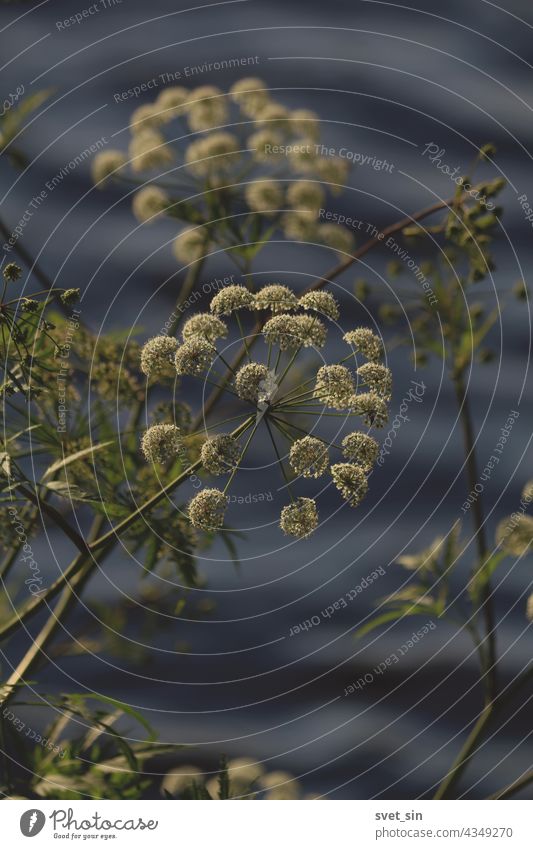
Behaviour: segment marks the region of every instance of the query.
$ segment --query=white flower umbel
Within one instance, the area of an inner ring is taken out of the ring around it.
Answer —
[[[141,448],[144,455],[147,460],[154,463],[164,463],[173,458],[179,453],[181,445],[181,438],[179,429],[175,425],[169,424],[159,424],[151,427],[144,433],[141,443]]]

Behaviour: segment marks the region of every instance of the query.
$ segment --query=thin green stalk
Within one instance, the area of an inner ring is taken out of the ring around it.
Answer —
[[[494,700],[498,692],[497,675],[496,629],[490,579],[484,582],[482,593],[480,612],[484,620],[486,633],[486,665],[484,670],[486,695],[485,700],[487,705]],[[469,492],[473,491],[479,481],[479,476],[475,446],[475,439],[469,401],[462,376],[454,376],[454,384],[463,432],[463,438],[466,461],[467,482]],[[488,553],[485,530],[483,508],[481,498],[477,498],[472,505],[472,512],[478,556],[478,570],[483,570],[486,564]]]
[[[197,460],[162,489],[106,533],[88,545],[86,551],[90,555],[102,550],[110,542],[115,540],[147,511],[155,506],[163,499],[177,486],[189,477],[191,473],[201,466],[201,460]],[[31,616],[39,610],[64,587],[85,564],[86,560],[82,555],[76,558],[65,571],[41,596],[35,597],[30,601],[0,629],[0,640],[5,639],[13,633]],[[249,422],[254,420],[252,416],[246,422],[232,432],[232,436],[238,436]]]
[[[90,551],[96,551],[104,545],[111,537],[118,536],[139,518],[148,510],[155,506],[180,484],[189,477],[192,472],[199,468],[202,464],[201,460],[197,460],[181,473],[162,489],[101,537],[93,542],[89,547]],[[230,433],[234,437],[239,436],[247,427],[254,417],[250,417],[241,425]]]
[[[217,353],[218,357],[223,363],[226,367],[228,371],[235,375],[236,373],[232,366],[228,363],[221,353]]]
[[[525,773],[521,777],[488,798],[491,799],[497,800],[509,798],[517,793],[533,782],[533,769]]]
[[[166,332],[170,336],[174,336],[181,320],[183,316],[183,312],[180,308],[190,295],[200,275],[203,266],[206,258],[202,258],[189,268],[181,291],[174,308],[174,317]]]
[[[244,458],[246,454],[254,435],[256,433],[259,422],[256,422],[251,432],[239,457],[238,461],[235,465],[224,488],[223,493],[226,494],[232,482],[234,477]]]
[[[23,484],[16,484],[15,487],[24,497],[34,504],[40,511],[47,514],[52,520],[76,546],[82,554],[87,551],[87,544],[83,537],[73,528],[69,524],[59,512],[36,494],[27,489]]]
[[[241,336],[248,360],[251,362],[251,355],[248,346],[247,339],[245,335],[242,323],[239,315],[239,311],[235,309],[234,313],[239,330]]]
[[[184,434],[184,438],[196,436],[204,433],[208,430],[239,420],[242,420],[246,416],[245,412],[240,414],[211,424],[207,429],[205,426],[195,431],[190,433]]]
[[[285,419],[280,419],[273,415],[272,414],[271,419],[280,423],[284,424],[290,428],[306,435],[309,435],[309,431],[295,425],[291,422],[289,422]],[[328,446],[332,446],[342,452],[342,447],[331,441],[324,439],[313,432],[312,436]]]
[[[444,780],[443,780],[433,798],[436,800],[446,798],[449,792],[455,785],[470,761],[480,741],[482,735],[492,716],[493,708],[493,704],[488,704],[484,708],[470,733],[454,763]]]
[[[0,704],[5,705],[14,693],[19,685],[24,681],[38,661],[40,656],[57,631],[63,620],[77,600],[77,596],[90,576],[94,567],[93,562],[84,562],[83,568],[79,570],[70,583],[65,586],[59,600],[41,630],[20,662],[8,678],[5,685],[0,691]],[[94,522],[91,536],[98,534],[104,522],[104,516],[98,516]],[[79,556],[87,560],[84,554]]]
[[[280,455],[273,435],[270,426],[268,419],[265,416],[265,423],[267,427],[274,449],[282,475],[286,483],[289,495],[292,502],[295,500],[292,493],[289,479],[287,475]]]
[[[485,705],[454,763],[437,789],[434,799],[442,799],[448,797],[467,767],[480,743],[489,723],[512,699],[521,689],[523,685],[529,682],[533,677],[533,664],[531,664],[502,692],[498,695],[493,703]]]

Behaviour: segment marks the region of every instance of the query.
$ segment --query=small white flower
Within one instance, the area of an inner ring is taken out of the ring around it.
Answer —
[[[170,373],[177,347],[177,342],[175,338],[164,335],[160,335],[151,339],[146,342],[141,351],[141,359],[140,364],[141,370],[145,375],[150,376],[154,373],[161,373],[166,374]]]
[[[254,300],[254,308],[258,310],[268,309],[275,313],[285,312],[296,309],[298,303],[294,292],[286,286],[278,284],[271,284],[261,288],[256,294]]]
[[[234,83],[230,89],[230,94],[234,102],[238,104],[242,111],[249,117],[255,117],[265,108],[269,101],[269,96],[267,88],[265,84],[260,78],[244,78]]]
[[[204,468],[209,472],[216,475],[225,474],[229,473],[236,465],[240,456],[240,449],[236,440],[229,434],[219,434],[207,440],[202,447],[201,452],[201,458]]]
[[[343,338],[356,352],[360,352],[366,359],[372,362],[380,362],[383,350],[381,341],[377,335],[369,328],[361,327],[351,331],[347,332]]]
[[[319,183],[306,180],[292,181],[287,190],[287,201],[291,208],[299,210],[309,210],[317,213],[324,203],[325,194],[323,188]]]
[[[341,493],[350,506],[355,507],[362,501],[366,494],[368,489],[368,481],[362,468],[358,465],[347,463],[341,463],[331,466],[331,472],[332,478],[336,487]]]
[[[355,390],[353,377],[349,370],[344,366],[339,364],[322,366],[317,373],[316,381],[313,395],[323,403],[335,409],[341,410],[348,409]]]
[[[91,171],[93,182],[98,185],[98,188],[103,188],[108,179],[113,176],[118,174],[126,164],[126,158],[122,152],[118,150],[108,150],[97,153],[92,162]]]
[[[252,309],[254,304],[254,296],[246,287],[237,285],[232,285],[224,288],[214,296],[210,304],[210,310],[216,315],[229,315],[235,311],[241,309]]]
[[[190,336],[177,350],[175,356],[175,364],[177,373],[181,375],[188,375],[197,376],[203,373],[207,367],[211,364],[216,355],[216,350],[214,346],[205,339],[199,336]]]
[[[236,392],[241,399],[249,401],[254,404],[263,399],[263,389],[269,373],[265,365],[257,363],[250,363],[241,367],[236,376],[235,381]]]
[[[183,229],[173,242],[173,252],[175,257],[180,261],[184,263],[190,263],[198,260],[204,257],[208,249],[209,241],[209,236],[206,229],[200,226]]]
[[[204,489],[195,496],[189,503],[188,511],[190,520],[194,526],[207,530],[219,529],[223,524],[225,511],[227,504],[226,496],[220,490],[213,488],[208,489]]]
[[[189,125],[193,131],[199,131],[213,129],[227,122],[229,114],[228,107],[225,96],[220,89],[214,86],[203,86],[193,90],[190,95],[187,102],[187,113]]]
[[[283,206],[283,189],[278,182],[271,180],[259,180],[249,183],[245,190],[245,199],[250,209],[255,212],[261,212],[268,216],[274,215]]]
[[[180,431],[175,425],[167,424],[153,425],[144,433],[141,444],[141,448],[145,457],[149,462],[158,463],[164,463],[174,457],[179,453],[181,442]]]
[[[314,531],[318,524],[318,515],[315,501],[311,498],[299,497],[292,503],[284,507],[281,512],[280,522],[280,526],[285,534],[301,539],[310,536]]]
[[[155,185],[151,185],[139,190],[134,194],[132,204],[133,213],[137,220],[141,222],[153,221],[153,219],[165,211],[169,206],[171,202],[165,191]]]
[[[129,146],[129,152],[132,170],[137,173],[148,171],[170,164],[173,160],[173,155],[170,147],[166,144],[163,136],[155,130],[150,130],[146,129],[133,136]]]
[[[343,456],[350,462],[354,462],[362,467],[365,471],[369,471],[372,467],[376,460],[379,452],[379,445],[376,440],[367,434],[360,432],[353,432],[344,437],[342,444]]]
[[[228,332],[226,324],[220,319],[215,316],[208,313],[197,313],[187,320],[184,325],[182,331],[182,336],[184,341],[193,336],[200,336],[204,338],[209,342],[214,343],[217,339],[226,337]]]
[[[334,321],[338,320],[340,314],[338,305],[335,299],[330,293],[322,291],[310,292],[302,296],[299,300],[299,306],[306,310],[320,313]]]
[[[317,226],[316,239],[326,246],[331,248],[341,254],[351,254],[354,246],[354,238],[352,233],[342,226],[334,223],[324,223]]]
[[[324,474],[328,467],[329,463],[329,454],[327,445],[322,441],[311,436],[307,436],[295,441],[290,448],[289,457],[289,462],[293,470],[296,474],[301,475],[305,478],[317,478]]]

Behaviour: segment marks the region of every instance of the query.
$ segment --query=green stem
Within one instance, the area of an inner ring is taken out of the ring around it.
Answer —
[[[508,798],[514,795],[533,782],[533,770],[530,770],[512,783],[489,797],[489,799],[493,799],[495,800]]]
[[[243,343],[248,360],[251,362],[251,356],[248,347],[247,339],[245,335],[242,323],[239,315],[239,311],[237,309],[234,313],[239,330]]]
[[[244,458],[255,433],[256,433],[259,422],[256,422],[251,432],[239,457],[238,461],[233,469],[227,482],[222,493],[226,494],[232,482],[234,477]]]
[[[67,615],[77,599],[77,594],[82,591],[83,587],[91,575],[94,565],[92,561],[87,562],[87,555],[80,554],[76,560],[83,560],[83,565],[73,577],[72,581],[65,586],[59,600],[41,630],[20,662],[9,677],[0,691],[0,704],[5,705],[15,692],[17,687],[22,684],[38,661],[41,655],[61,624],[63,617]],[[98,516],[94,522],[91,536],[98,534],[104,522],[104,516]]]
[[[505,705],[509,703],[512,699],[529,680],[533,678],[533,665],[531,665],[498,695],[493,703],[485,705],[466,741],[449,771],[437,789],[434,799],[442,799],[447,797],[454,788],[473,756],[481,741],[491,719],[500,712]]]
[[[139,518],[147,511],[155,506],[177,486],[189,477],[191,473],[201,466],[201,460],[197,460],[162,489],[134,511],[129,516],[113,527],[109,531],[86,546],[86,551],[91,555],[106,548],[108,543],[113,542]],[[27,619],[39,610],[64,587],[85,564],[86,558],[82,555],[76,558],[59,578],[40,597],[35,597],[28,603],[0,629],[0,640],[5,639],[18,629]],[[232,432],[231,436],[238,436],[254,417],[249,417],[245,422]]]
[[[197,282],[203,266],[205,262],[205,258],[203,257],[188,269],[183,286],[174,308],[174,316],[171,323],[168,328],[167,335],[174,336],[181,320],[183,316],[183,312],[180,308],[190,295]]]
[[[265,423],[267,427],[274,449],[282,475],[286,483],[289,495],[292,502],[295,500],[292,493],[289,479],[287,475],[280,455],[268,420],[265,416]]]
[[[484,671],[485,687],[486,692],[485,699],[486,704],[493,702],[497,694],[497,670],[496,629],[490,580],[486,579],[483,583],[481,598],[480,613],[484,620],[486,635],[486,659]],[[463,432],[463,438],[466,461],[466,467],[468,490],[471,493],[479,482],[479,475],[475,447],[475,438],[468,396],[462,375],[455,375],[454,384]],[[488,554],[484,522],[484,516],[481,498],[476,498],[472,506],[472,512],[478,556],[478,571],[482,571],[485,567]]]
[[[434,800],[446,798],[449,792],[455,785],[465,769],[479,744],[481,737],[492,716],[493,709],[493,705],[490,704],[485,706],[478,719],[471,731],[450,771],[442,782],[434,796]]]

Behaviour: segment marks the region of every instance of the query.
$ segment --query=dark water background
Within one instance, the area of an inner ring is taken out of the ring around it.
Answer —
[[[393,173],[356,165],[336,209],[380,226],[452,194],[454,185],[421,154],[428,142],[440,145],[450,166],[466,170],[479,144],[495,141],[499,154],[485,174],[509,179],[495,273],[478,286],[490,309],[506,298],[510,301],[489,340],[497,355],[490,365],[473,367],[469,393],[477,427],[480,466],[488,460],[511,410],[520,412],[501,462],[484,488],[488,534],[492,537],[497,521],[517,508],[523,484],[532,476],[528,304],[510,298],[513,282],[530,277],[531,231],[516,198],[524,192],[533,198],[531,156],[533,11],[530,3],[448,2],[425,2],[412,9],[377,2],[250,2],[207,5],[187,12],[188,3],[124,1],[61,32],[55,23],[84,8],[83,3],[45,1],[2,33],[3,89],[53,87],[54,93],[22,143],[33,162],[24,175],[2,166],[3,220],[17,223],[31,199],[72,157],[103,136],[124,148],[130,112],[150,96],[115,104],[113,95],[160,74],[231,57],[260,56],[255,67],[198,74],[184,84],[229,86],[238,77],[256,73],[267,81],[286,105],[316,109],[329,143],[393,162]],[[341,798],[413,798],[428,791],[446,770],[480,705],[475,659],[468,638],[443,621],[383,676],[355,696],[343,697],[345,687],[396,651],[425,619],[387,626],[361,643],[352,634],[383,596],[397,588],[404,577],[394,562],[401,552],[421,550],[460,518],[465,492],[461,435],[452,387],[437,361],[416,374],[405,347],[391,353],[395,379],[393,415],[414,380],[425,381],[423,402],[410,404],[410,422],[403,425],[385,464],[372,475],[369,497],[356,514],[326,496],[322,507],[329,520],[311,541],[290,545],[274,529],[284,496],[273,470],[241,476],[240,492],[273,492],[260,514],[261,524],[240,547],[243,567],[237,574],[221,546],[208,551],[201,565],[209,588],[196,596],[215,600],[216,608],[195,622],[180,621],[146,636],[153,655],[142,665],[99,656],[61,659],[45,675],[48,689],[91,690],[122,699],[142,709],[165,741],[195,743],[185,759],[213,767],[221,753],[255,756],[270,768],[286,768],[302,778],[306,791]],[[121,190],[94,191],[85,162],[56,187],[25,230],[22,242],[60,286],[81,286],[83,320],[101,330],[139,324],[147,334],[158,330],[171,309],[181,282],[168,244],[176,232],[172,221],[138,229]],[[526,707],[483,749],[462,783],[462,793],[485,796],[532,766],[530,710]],[[496,580],[499,647],[505,679],[513,677],[531,657],[531,643],[524,612],[531,575],[531,561],[505,562]],[[338,282],[351,294],[355,278],[365,275],[373,290],[365,307],[343,295],[346,325],[376,319],[379,304],[393,296],[402,304],[417,285],[407,274],[396,283],[383,276],[390,254],[374,252]],[[256,270],[299,286],[331,265],[322,248],[275,245],[262,252]],[[139,573],[129,558],[113,554],[93,582],[88,596],[112,605],[118,592],[134,593]],[[380,566],[387,573],[348,606],[312,630],[290,638],[290,627],[323,610]],[[39,552],[52,580],[70,556],[52,536],[52,549]],[[208,263],[202,281],[235,272],[221,254]],[[257,523],[257,508],[244,507],[232,514],[245,529]],[[2,28],[31,6],[23,4],[0,9]],[[469,563],[468,550],[453,583],[460,589]],[[190,644],[190,654],[174,651],[183,640]]]

